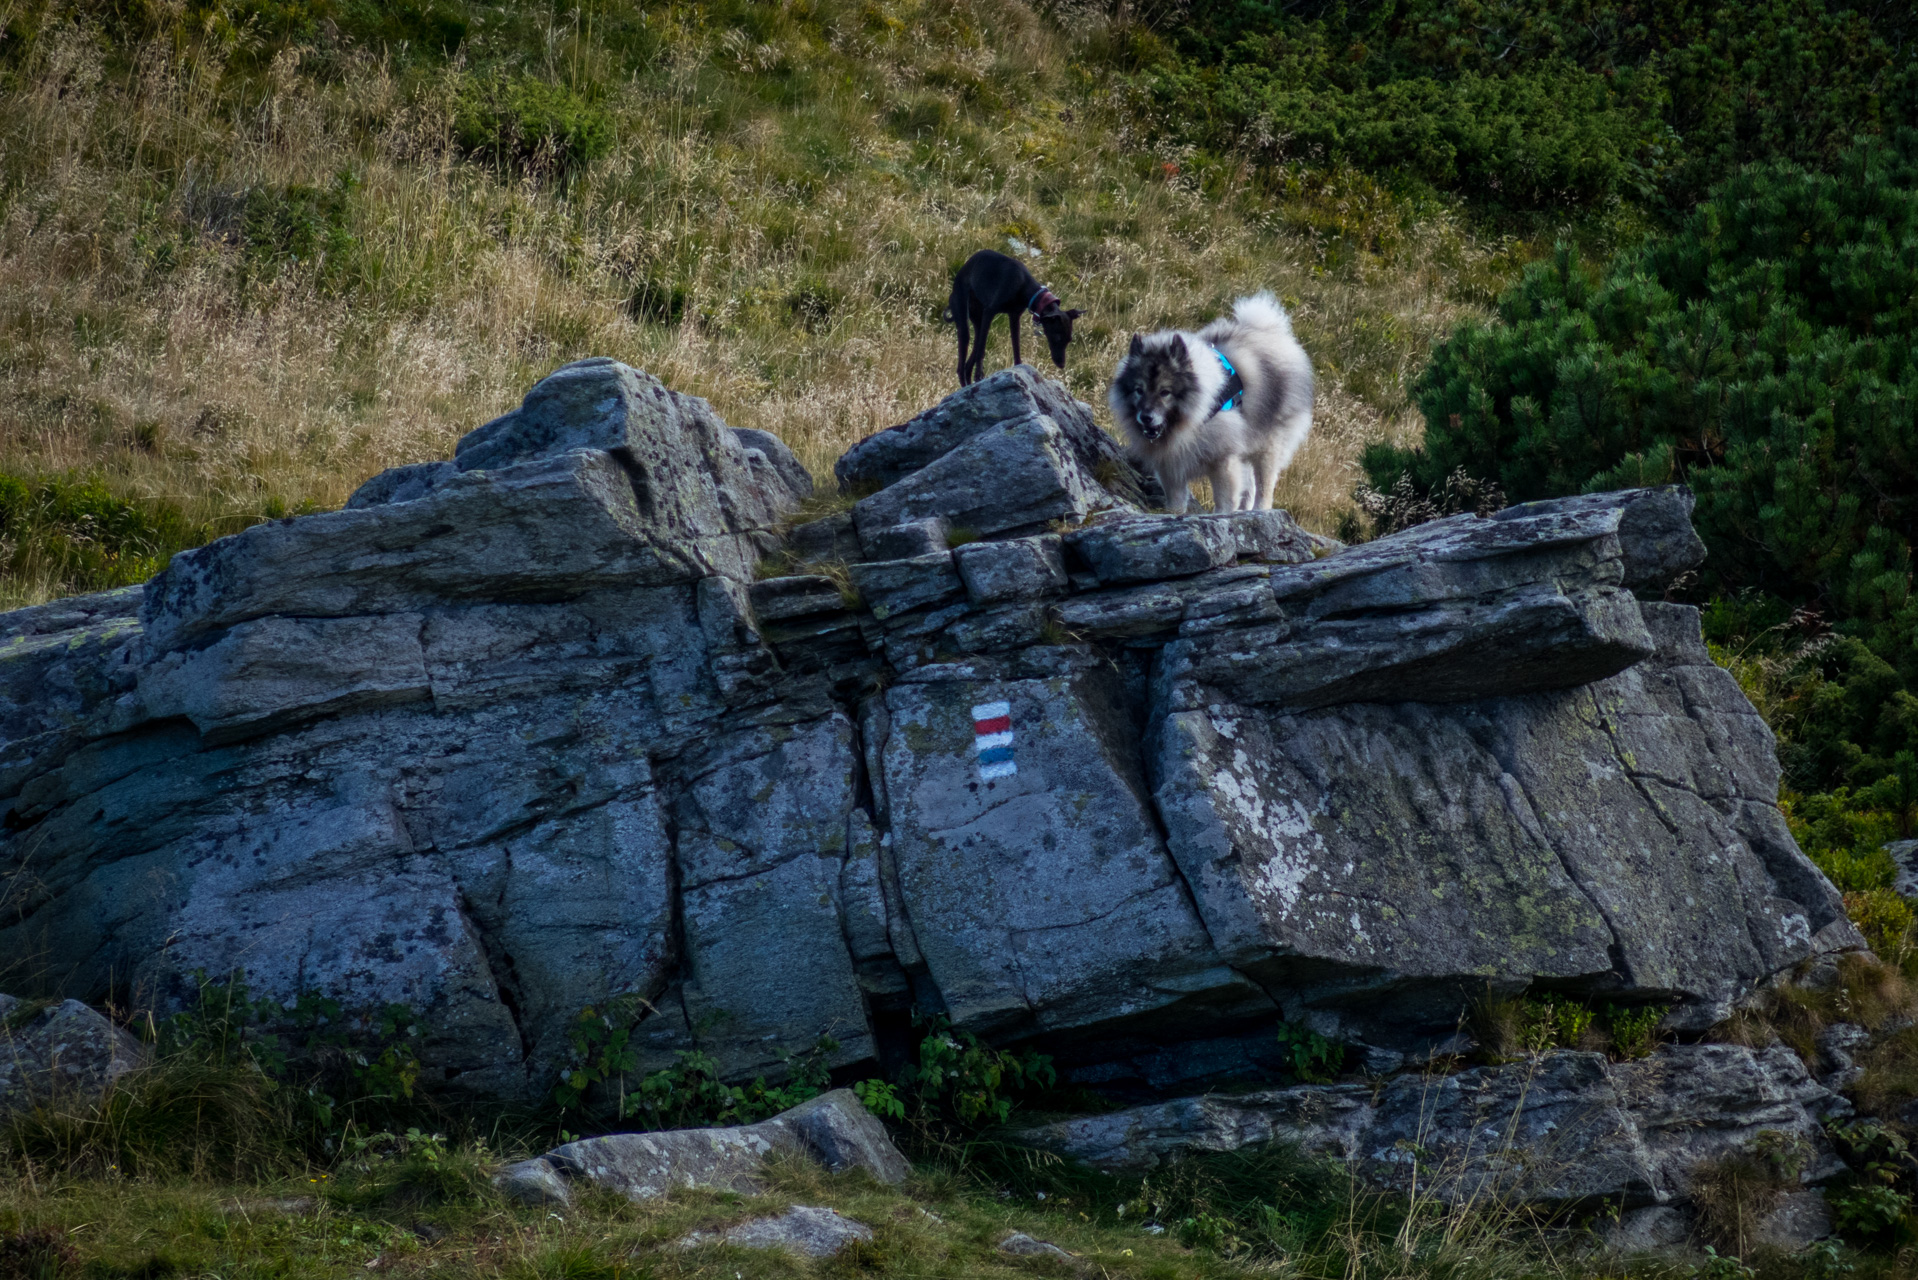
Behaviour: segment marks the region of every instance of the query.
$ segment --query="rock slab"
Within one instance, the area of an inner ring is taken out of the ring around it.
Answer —
[[[754,1219],[722,1231],[690,1233],[679,1241],[677,1247],[684,1249],[714,1244],[727,1244],[742,1248],[765,1249],[783,1249],[810,1258],[830,1258],[854,1242],[870,1242],[874,1238],[871,1228],[830,1208],[792,1205],[786,1213],[772,1217]]]
[[[1402,1191],[1414,1186],[1452,1202],[1499,1200],[1579,1205],[1653,1206],[1685,1200],[1699,1166],[1750,1147],[1763,1133],[1781,1133],[1802,1143],[1808,1157],[1801,1175],[1806,1184],[1824,1181],[1845,1171],[1824,1134],[1822,1120],[1849,1109],[1842,1099],[1816,1083],[1796,1055],[1780,1044],[1761,1051],[1733,1044],[1667,1045],[1646,1059],[1611,1064],[1599,1053],[1562,1051],[1504,1066],[1476,1068],[1453,1075],[1404,1074],[1375,1087],[1369,1084],[1307,1086],[1234,1096],[1189,1098],[1026,1130],[1020,1140],[1115,1173],[1141,1173],[1186,1156],[1278,1142],[1342,1159],[1379,1185]]]
[[[776,1152],[808,1158],[835,1174],[859,1168],[889,1186],[903,1182],[911,1169],[882,1127],[849,1090],[839,1088],[755,1125],[606,1135],[565,1144],[536,1160],[512,1166],[501,1189],[532,1202],[551,1192],[544,1165],[562,1179],[592,1182],[635,1200],[655,1198],[680,1189],[697,1187],[751,1194],[762,1188],[759,1179],[765,1160]]]

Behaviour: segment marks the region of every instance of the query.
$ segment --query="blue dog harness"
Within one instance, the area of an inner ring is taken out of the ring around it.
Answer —
[[[1237,407],[1244,394],[1244,386],[1242,378],[1223,352],[1215,346],[1212,349],[1228,377],[1219,393],[1218,402],[1207,416],[1207,420]]]

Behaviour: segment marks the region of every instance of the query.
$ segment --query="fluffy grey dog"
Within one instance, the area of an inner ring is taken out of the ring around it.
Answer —
[[[1211,480],[1215,511],[1270,508],[1274,483],[1307,437],[1311,427],[1314,379],[1310,360],[1295,338],[1285,311],[1269,292],[1239,299],[1230,318],[1217,319],[1197,333],[1169,330],[1132,338],[1128,354],[1119,365],[1109,391],[1109,403],[1136,456],[1158,474],[1171,512],[1183,513],[1188,507],[1188,485],[1203,476]]]

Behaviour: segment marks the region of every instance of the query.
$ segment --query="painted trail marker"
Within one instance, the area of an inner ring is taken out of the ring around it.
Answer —
[[[980,777],[986,781],[1016,775],[1017,767],[1013,757],[1013,734],[1010,718],[1010,705],[1006,700],[975,705],[972,709],[975,731],[975,747]]]

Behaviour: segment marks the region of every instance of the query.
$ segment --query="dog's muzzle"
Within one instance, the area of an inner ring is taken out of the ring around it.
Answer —
[[[1167,424],[1163,421],[1156,422],[1146,418],[1139,418],[1138,424],[1142,434],[1150,441],[1156,441],[1164,435],[1167,429]]]

